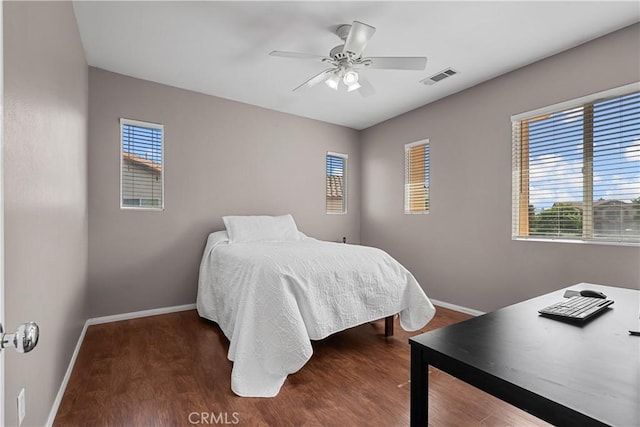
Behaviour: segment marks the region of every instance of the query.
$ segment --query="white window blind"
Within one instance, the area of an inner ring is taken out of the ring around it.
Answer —
[[[346,165],[348,156],[345,154],[333,153],[329,152],[326,156],[326,213],[346,213]]]
[[[640,95],[635,84],[635,92],[619,94],[620,91],[597,94],[573,104],[565,103],[561,109],[513,119],[513,198],[512,231],[514,238],[557,239],[602,242],[617,244],[640,244]]]
[[[424,213],[428,213],[430,205],[429,189],[430,173],[430,152],[428,140],[423,140],[405,145],[405,214]]]
[[[131,208],[161,210],[164,206],[164,190],[163,125],[120,118],[121,136],[121,208]]]

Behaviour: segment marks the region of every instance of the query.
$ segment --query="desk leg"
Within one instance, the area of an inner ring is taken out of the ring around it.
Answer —
[[[411,345],[411,380],[410,391],[410,427],[424,427],[428,425],[428,365],[423,359],[422,350],[417,346]]]

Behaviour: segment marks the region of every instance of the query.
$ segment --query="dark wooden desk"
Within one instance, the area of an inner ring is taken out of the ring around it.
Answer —
[[[630,336],[627,330],[639,327],[640,291],[582,283],[501,309],[460,323],[445,327],[411,338],[411,426],[426,426],[428,418],[428,364],[433,366],[540,418],[555,425],[566,426],[612,425],[617,426],[640,426],[640,336]],[[580,326],[539,316],[537,310],[562,300],[565,289],[593,289],[602,291],[615,302],[608,311]]]

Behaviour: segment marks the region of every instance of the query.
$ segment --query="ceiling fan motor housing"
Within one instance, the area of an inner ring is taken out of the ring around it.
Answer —
[[[343,51],[344,45],[340,45],[335,47],[330,51],[330,57],[334,59],[335,61],[339,61],[347,59],[350,57],[349,52],[345,52]]]

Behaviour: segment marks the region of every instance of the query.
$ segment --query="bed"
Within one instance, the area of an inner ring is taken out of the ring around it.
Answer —
[[[236,395],[247,397],[272,397],[277,395],[287,376],[300,370],[312,355],[311,340],[319,340],[337,332],[398,313],[402,328],[411,331],[422,328],[435,315],[435,309],[412,274],[388,254],[377,248],[316,240],[301,233],[290,215],[277,216],[223,217],[226,230],[212,233],[208,236],[200,267],[197,300],[197,309],[200,316],[217,323],[230,342],[228,359],[234,362],[231,377],[231,388]]]

